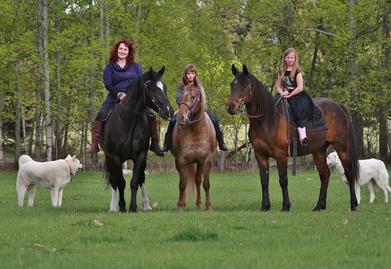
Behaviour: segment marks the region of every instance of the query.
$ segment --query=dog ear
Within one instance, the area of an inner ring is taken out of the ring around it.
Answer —
[[[71,157],[69,153],[65,159],[70,159]]]

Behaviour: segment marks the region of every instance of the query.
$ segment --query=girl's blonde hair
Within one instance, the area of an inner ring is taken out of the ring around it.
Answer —
[[[288,54],[293,53],[294,53],[295,57],[295,61],[292,67],[291,74],[290,72],[290,77],[293,78],[297,75],[295,74],[301,73],[303,74],[300,67],[299,62],[299,58],[295,49],[293,48],[289,48],[285,50],[282,55],[280,71],[279,72],[279,76],[280,78],[284,77],[285,71],[287,70],[287,66],[285,60],[285,58]]]

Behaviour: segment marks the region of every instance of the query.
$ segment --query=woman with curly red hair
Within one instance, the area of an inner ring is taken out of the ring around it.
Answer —
[[[140,65],[134,62],[135,49],[132,42],[126,39],[119,40],[113,46],[110,53],[110,57],[103,73],[103,79],[105,88],[108,92],[108,93],[92,125],[92,141],[90,151],[90,153],[95,154],[99,151],[98,143],[102,130],[103,123],[107,120],[108,114],[109,112],[117,102],[123,100],[126,96],[126,91],[127,89],[135,78],[143,74],[143,71]],[[157,123],[156,118],[148,117],[148,120],[151,137],[151,143],[150,150],[154,151],[157,156],[165,156],[159,146],[157,131]]]

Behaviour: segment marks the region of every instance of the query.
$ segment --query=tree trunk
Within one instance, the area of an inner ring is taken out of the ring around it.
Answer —
[[[349,63],[350,85],[351,85],[350,92],[352,103],[359,103],[358,100],[357,75],[358,77],[357,70],[357,66],[356,62],[357,52],[356,44],[357,32],[357,23],[355,15],[353,10],[356,5],[356,0],[349,0],[350,25],[350,29],[352,34],[352,38],[349,43],[350,51],[349,59]],[[352,111],[352,120],[353,124],[358,154],[361,159],[364,155],[363,129],[363,121],[362,117],[358,111]]]
[[[15,127],[15,157],[16,163],[21,155],[20,150],[21,139],[20,136],[20,132],[21,124],[20,126],[21,118],[21,102],[20,98],[21,94],[20,75],[19,65],[20,66],[19,60],[16,60],[15,65],[15,69],[16,89],[16,96]]]
[[[48,0],[38,0],[38,9],[37,11],[39,20],[38,37],[40,41],[37,43],[41,46],[38,47],[39,60],[42,64],[43,69],[41,69],[43,77],[43,85],[45,100],[45,117],[46,139],[46,158],[48,161],[52,160],[52,129],[51,116],[50,83],[49,71],[48,50]]]
[[[55,139],[54,145],[55,145],[54,149],[54,153],[55,159],[61,158],[62,150],[61,146],[62,144],[62,123],[61,119],[62,111],[62,106],[61,83],[61,57],[60,48],[57,44],[56,51],[56,63],[55,67],[56,77],[56,89],[57,113],[54,124],[54,131]],[[59,12],[60,9],[59,0],[54,0],[55,8],[55,28],[57,32],[61,32],[61,27],[60,23]]]
[[[387,89],[389,86],[390,80],[387,70],[389,70],[390,42],[389,44],[390,37],[389,14],[391,11],[391,0],[385,0],[385,6],[382,17],[383,17],[382,30],[383,37],[382,48],[383,54],[381,66],[380,68],[382,76],[381,78],[382,86],[381,92],[380,96],[385,96]],[[389,132],[387,114],[387,105],[383,103],[382,104],[379,110],[379,144],[380,158],[388,163],[390,161],[388,153],[389,139]]]
[[[2,132],[3,128],[3,116],[2,112],[4,111],[4,106],[3,91],[4,90],[0,89],[0,124],[0,163],[4,161],[4,157],[3,140],[3,136]]]

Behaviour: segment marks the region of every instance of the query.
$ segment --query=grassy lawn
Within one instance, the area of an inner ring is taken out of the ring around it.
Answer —
[[[276,171],[272,169],[270,176],[271,212],[259,212],[261,197],[258,173],[216,173],[211,175],[211,198],[214,211],[210,213],[196,210],[194,202],[188,201],[186,212],[176,213],[176,205],[178,194],[178,175],[174,173],[148,175],[146,182],[150,200],[154,210],[150,212],[140,211],[136,214],[116,214],[108,212],[111,190],[107,188],[101,173],[78,173],[64,191],[63,208],[54,210],[51,206],[49,190],[37,188],[34,208],[18,208],[15,187],[16,172],[0,172],[0,268],[201,268],[365,268],[391,268],[391,205],[385,205],[382,192],[376,191],[375,204],[369,204],[367,187],[362,187],[362,201],[357,212],[349,212],[349,197],[346,188],[334,172],[329,185],[327,210],[320,213],[311,212],[318,198],[320,184],[316,171],[300,171],[296,177],[289,175],[289,187],[292,206],[289,213],[281,213],[282,197]],[[129,207],[130,194],[128,186],[126,192],[126,202]]]

